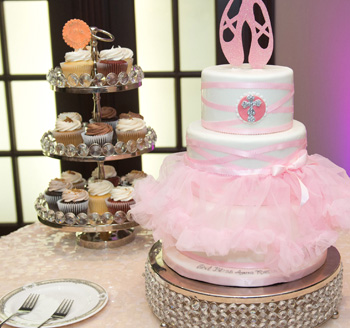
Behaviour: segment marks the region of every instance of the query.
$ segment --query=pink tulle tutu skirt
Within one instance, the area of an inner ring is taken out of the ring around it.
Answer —
[[[161,240],[165,248],[174,246],[181,252],[199,252],[211,256],[224,256],[232,252],[251,252],[264,256],[266,267],[275,268],[286,273],[293,270],[309,259],[320,256],[337,240],[339,229],[350,229],[350,180],[344,170],[322,156],[316,155],[309,156],[305,165],[294,171],[286,171],[276,175],[264,174],[227,176],[204,172],[189,166],[186,161],[187,156],[185,152],[171,155],[166,158],[161,168],[158,180],[150,176],[136,182],[134,198],[136,202],[131,211],[135,220],[142,226],[153,231],[154,239]],[[305,202],[305,190],[308,196]]]

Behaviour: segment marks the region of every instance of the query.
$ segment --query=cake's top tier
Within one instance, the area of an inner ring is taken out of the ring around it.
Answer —
[[[238,134],[265,134],[284,131],[290,129],[293,123],[293,114],[294,110],[293,101],[294,92],[293,71],[287,67],[268,65],[261,69],[252,69],[249,64],[244,64],[239,67],[235,68],[230,65],[221,65],[205,68],[202,72],[201,82],[202,94],[202,126],[207,129],[219,132]]]

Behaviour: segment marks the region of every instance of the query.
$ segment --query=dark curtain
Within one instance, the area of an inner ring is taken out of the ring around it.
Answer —
[[[100,50],[113,47],[111,45],[131,48],[134,52],[134,63],[137,63],[136,52],[134,1],[128,0],[49,0],[49,8],[53,61],[53,66],[59,66],[60,62],[64,61],[64,56],[66,52],[73,51],[73,49],[66,45],[62,37],[62,28],[68,20],[76,18],[85,21],[90,27],[94,26],[112,33],[115,37],[115,41],[111,43],[103,42],[99,41],[98,48]],[[79,112],[82,115],[85,122],[91,118],[91,113],[93,109],[92,95],[87,95],[65,94],[56,92],[57,114],[62,112],[73,111]],[[131,111],[135,112],[139,112],[138,95],[137,89],[131,91],[108,94],[101,94],[101,106],[111,106],[117,109],[118,114]],[[114,161],[104,163],[115,166],[119,176],[123,175],[133,169],[141,169],[141,159],[139,157],[120,161]],[[96,167],[95,163],[68,162],[62,161],[62,171],[69,170],[75,170],[83,174],[84,178],[89,178],[92,170]]]

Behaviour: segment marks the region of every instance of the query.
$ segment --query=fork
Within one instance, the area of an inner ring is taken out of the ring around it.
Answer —
[[[40,295],[38,294],[32,294],[34,293],[28,295],[28,296],[20,307],[16,312],[11,315],[0,324],[0,327],[2,327],[5,322],[6,322],[14,316],[17,315],[21,315],[26,314],[32,311]]]
[[[61,319],[65,317],[68,313],[74,301],[75,300],[64,299],[56,310],[51,316],[51,317],[46,320],[37,327],[38,328],[42,327],[44,324],[51,320]]]

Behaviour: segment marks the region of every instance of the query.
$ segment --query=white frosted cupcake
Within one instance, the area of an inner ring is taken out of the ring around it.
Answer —
[[[61,178],[67,181],[72,183],[73,187],[73,188],[82,189],[83,189],[86,183],[86,181],[79,172],[69,170],[61,173]]]
[[[71,212],[77,215],[77,214],[82,213],[87,213],[88,209],[89,195],[87,191],[83,189],[72,189],[70,190],[64,190],[62,194],[62,198],[57,202],[58,208],[61,211],[65,213]]]
[[[55,128],[52,132],[55,139],[57,143],[61,143],[65,145],[72,144],[76,146],[83,142],[82,136],[81,135],[84,130],[80,121],[76,119],[65,116],[63,120],[59,118],[56,121]]]
[[[130,206],[135,203],[134,199],[133,198],[133,194],[134,188],[130,186],[119,186],[114,188],[113,188],[111,192],[111,196],[107,199],[106,198],[106,203],[109,213],[110,211],[113,215],[114,214],[118,211],[122,211],[126,213],[130,210]]]
[[[99,60],[97,64],[97,68],[98,72],[106,76],[111,72],[116,73],[117,75],[121,72],[129,73],[131,69],[133,62],[133,51],[127,48],[123,48],[119,46],[120,47],[108,49],[100,51],[99,56]]]
[[[118,186],[120,179],[119,175],[118,177],[117,174],[117,173],[114,167],[110,165],[105,165],[103,166],[104,170],[104,179],[109,181],[113,183],[114,186]],[[99,174],[99,169],[97,166],[93,171],[91,175],[91,177],[94,179],[92,180],[100,179]]]
[[[121,184],[124,185],[130,185],[134,187],[135,182],[139,180],[147,177],[147,174],[142,171],[137,170],[133,170],[131,171],[121,178]]]
[[[130,112],[126,114],[124,113],[120,114],[118,122],[115,130],[116,132],[118,141],[122,141],[126,143],[130,140],[135,140],[136,142],[138,138],[144,138],[147,132],[146,124],[142,115]]]
[[[113,188],[114,188],[113,184],[109,181],[105,180],[99,180],[101,181],[90,182],[88,186],[89,197],[89,212],[92,213],[96,212],[101,215],[106,212],[108,211],[105,201],[105,199],[109,198],[111,194],[110,194]]]
[[[57,201],[61,199],[63,191],[72,188],[72,183],[69,182],[63,179],[61,179],[55,178],[50,181],[47,189],[44,194],[44,196],[47,202],[50,209],[54,210],[58,210],[57,203]]]
[[[93,68],[93,61],[91,58],[91,52],[92,51],[88,50],[79,49],[72,52],[67,52],[65,55],[65,62],[60,63],[62,71],[66,78],[73,73],[79,77],[81,74],[88,73],[90,76]]]
[[[68,117],[73,120],[74,120],[74,119],[79,121],[82,122],[82,117],[79,113],[75,112],[63,112],[58,115],[58,119],[63,120],[67,117]]]

